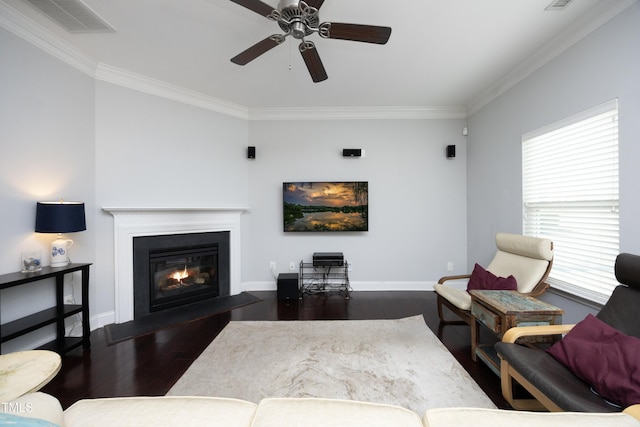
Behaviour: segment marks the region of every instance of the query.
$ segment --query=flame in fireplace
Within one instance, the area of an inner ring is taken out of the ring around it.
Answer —
[[[170,275],[169,277],[176,280],[180,281],[183,279],[187,278],[189,275],[187,270],[187,266],[185,264],[185,267],[183,271],[177,271]]]

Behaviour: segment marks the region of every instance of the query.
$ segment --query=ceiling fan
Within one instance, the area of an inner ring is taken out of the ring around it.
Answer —
[[[231,59],[234,64],[245,65],[275,47],[283,43],[288,35],[300,41],[299,50],[307,67],[313,81],[317,83],[326,80],[328,77],[314,43],[305,39],[305,37],[317,32],[321,38],[348,40],[378,44],[386,44],[391,34],[391,27],[385,27],[345,23],[319,22],[318,10],[325,0],[280,0],[276,9],[259,0],[230,0],[233,2],[277,22],[284,34],[274,34],[255,44]]]

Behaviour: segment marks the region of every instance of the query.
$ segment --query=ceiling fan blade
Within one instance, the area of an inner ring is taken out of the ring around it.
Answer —
[[[316,83],[326,80],[328,76],[326,72],[314,43],[308,41],[304,41],[298,46],[313,81]]]
[[[320,8],[324,2],[324,0],[303,0],[308,6],[313,7],[317,9],[321,9]]]
[[[320,26],[328,27],[328,35],[323,35],[322,31],[320,35],[327,38],[364,42],[379,44],[386,44],[391,34],[391,28],[389,27],[364,25],[344,23],[324,23]]]
[[[230,0],[233,2],[266,17],[271,14],[274,8],[263,2],[259,0]]]
[[[266,37],[267,38],[259,42],[232,58],[231,61],[232,62],[239,65],[245,65],[280,44],[284,41],[284,37],[279,35],[275,36]]]

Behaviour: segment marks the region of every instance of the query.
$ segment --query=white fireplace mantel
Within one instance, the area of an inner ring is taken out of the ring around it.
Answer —
[[[115,322],[120,324],[134,319],[133,260],[133,237],[206,232],[230,231],[230,293],[234,295],[240,292],[241,286],[240,217],[248,208],[216,208],[145,207],[133,208],[129,207],[104,207],[103,211],[110,213],[114,218],[114,243],[115,283]]]

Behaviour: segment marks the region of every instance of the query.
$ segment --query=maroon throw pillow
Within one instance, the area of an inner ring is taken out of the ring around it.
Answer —
[[[478,264],[476,263],[473,271],[467,285],[467,291],[474,290],[517,290],[517,282],[513,274],[506,278],[499,277],[488,271]]]
[[[626,335],[605,323],[589,313],[585,319],[574,326],[564,338],[550,347],[547,351],[556,359],[568,368],[579,378],[591,385],[594,391],[604,398],[624,408],[634,404],[640,403],[640,338]]]

